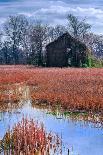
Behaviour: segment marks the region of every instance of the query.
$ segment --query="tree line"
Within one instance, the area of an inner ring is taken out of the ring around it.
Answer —
[[[85,43],[90,50],[90,56],[88,57],[88,61],[85,65],[85,67],[87,66],[94,67],[103,66],[103,60],[102,62],[103,56],[103,37],[102,35],[98,35],[91,33],[91,25],[87,23],[85,19],[80,19],[72,14],[67,15],[68,24],[65,26],[59,25],[53,26],[55,27],[45,24],[44,24],[40,21],[34,21],[36,22],[31,21],[23,15],[19,15],[9,16],[7,20],[4,24],[2,29],[0,33],[0,64],[30,64],[38,66],[45,66],[46,64],[46,55],[45,48],[47,44],[53,41],[66,32],[68,32],[75,38]]]

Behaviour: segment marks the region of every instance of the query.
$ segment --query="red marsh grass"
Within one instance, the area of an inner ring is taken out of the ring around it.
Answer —
[[[7,132],[1,142],[1,152],[4,152],[4,155],[46,155],[53,154],[58,152],[59,155],[61,151],[61,141],[58,135],[51,133],[47,133],[44,128],[43,124],[38,124],[40,123],[36,122],[32,119],[24,119],[23,117],[22,121],[15,125],[13,129],[12,130]]]
[[[37,101],[50,103],[52,105],[56,105],[54,104],[59,103],[66,109],[73,110],[86,111],[90,111],[99,113],[99,112],[103,114],[103,67],[102,69],[96,68],[91,69],[87,68],[87,69],[83,68],[79,69],[73,68],[38,68],[26,66],[1,66],[0,69],[0,81],[1,87],[5,84],[25,83],[26,85],[33,86],[31,90],[31,94],[32,100]],[[2,101],[2,96],[0,96],[0,100]]]

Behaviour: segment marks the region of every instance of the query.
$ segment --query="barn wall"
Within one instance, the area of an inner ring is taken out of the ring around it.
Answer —
[[[69,64],[68,63],[67,57],[66,50],[65,48],[61,49],[55,49],[51,50],[53,49],[49,50],[49,53],[47,50],[48,55],[47,56],[48,61],[47,59],[47,66],[50,67],[65,67]]]

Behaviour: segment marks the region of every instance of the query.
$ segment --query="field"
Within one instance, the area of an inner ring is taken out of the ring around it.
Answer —
[[[26,85],[30,86],[31,90],[31,97],[33,101],[36,101],[53,105],[58,104],[62,105],[64,109],[72,110],[77,111],[75,110],[82,111],[90,111],[103,114],[103,69],[98,69],[94,68],[92,69],[86,68],[88,69],[62,68],[38,68],[27,66],[0,66],[0,101],[5,101],[8,97],[1,93],[8,87],[9,87],[16,83],[26,84]],[[14,95],[13,94],[12,99],[16,100],[16,96]]]

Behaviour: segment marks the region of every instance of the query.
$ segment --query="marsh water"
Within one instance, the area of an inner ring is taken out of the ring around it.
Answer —
[[[81,120],[74,120],[65,116],[60,115],[57,108],[57,115],[53,115],[55,114],[51,112],[51,108],[49,105],[48,107],[44,105],[37,105],[39,104],[33,102],[30,97],[30,90],[28,86],[22,86],[22,87],[18,85],[16,92],[21,91],[21,96],[18,102],[16,103],[12,103],[10,97],[8,102],[4,102],[3,105],[7,105],[0,109],[0,139],[2,139],[8,129],[13,127],[15,123],[19,122],[22,118],[23,117],[33,118],[33,119],[43,123],[47,132],[51,131],[52,132],[58,134],[62,139],[62,143],[63,151],[62,155],[67,155],[67,151],[69,148],[70,152],[70,155],[103,155],[103,129],[98,126],[94,125],[94,123],[88,122]],[[9,93],[11,94],[13,90],[11,89],[12,90],[5,91],[5,93]]]

